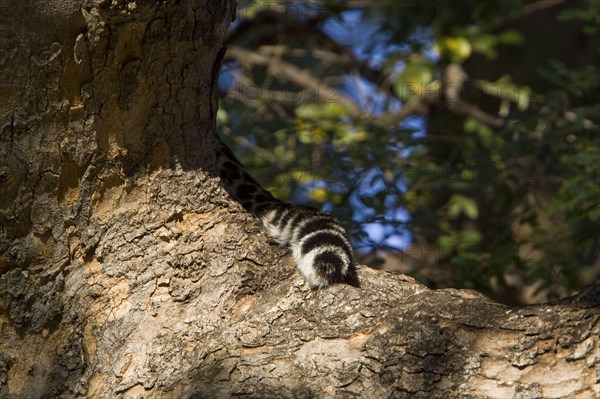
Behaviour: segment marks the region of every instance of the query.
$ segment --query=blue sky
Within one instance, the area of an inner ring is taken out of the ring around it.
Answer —
[[[333,39],[351,49],[358,58],[369,63],[372,68],[379,68],[386,61],[389,54],[400,50],[401,46],[373,45],[377,40],[379,26],[373,22],[365,21],[362,10],[353,10],[342,13],[339,19],[332,18],[324,22],[323,31]],[[381,222],[369,223],[369,219],[374,216],[371,208],[365,207],[356,197],[351,199],[351,203],[356,212],[354,218],[357,222],[366,221],[362,226],[363,230],[368,234],[370,240],[383,246],[405,250],[411,242],[411,235],[407,229],[396,227],[400,223],[410,222],[410,216],[405,209],[393,206],[393,198],[386,198],[386,213],[382,217],[390,223]],[[390,100],[385,94],[377,92],[377,87],[358,76],[347,76],[345,90],[362,108],[374,114],[378,114],[387,110],[391,112],[398,111],[402,105],[400,101],[395,99]],[[377,167],[366,172],[364,182],[375,182],[371,184],[363,184],[359,187],[357,195],[366,196],[375,194],[386,189],[382,179],[374,179],[375,175],[383,174]],[[424,134],[424,119],[419,117],[413,117],[404,122],[416,130],[417,135]],[[396,68],[401,69],[404,65],[399,62]],[[355,243],[360,251],[362,243]],[[382,40],[378,42],[386,44],[387,40]],[[406,187],[399,187],[403,192]],[[388,208],[387,202],[392,203]],[[406,149],[401,151],[410,151]]]
[[[408,230],[400,225],[411,220],[407,211],[395,205],[396,201],[391,196],[385,198],[386,210],[384,215],[375,215],[372,209],[361,203],[359,196],[371,196],[386,190],[383,179],[379,178],[383,171],[375,167],[362,172],[361,181],[356,194],[350,201],[355,213],[353,218],[368,235],[368,240],[377,245],[405,250],[411,242],[411,236]],[[323,22],[321,26],[325,34],[349,48],[357,57],[376,69],[380,68],[390,55],[401,50],[406,50],[407,46],[389,45],[384,34],[379,32],[379,27],[376,22],[365,20],[363,12],[359,10],[350,10],[342,13],[339,18],[331,18]],[[377,90],[376,85],[356,75],[347,75],[342,88],[363,110],[376,115],[385,111],[392,112],[398,111],[402,105],[399,100],[390,98]],[[419,135],[425,134],[423,117],[413,117],[403,122],[404,127],[409,126]],[[293,196],[301,201],[313,187],[326,185],[327,181],[315,181]],[[220,84],[224,87],[234,83],[233,75],[224,70],[220,78]],[[368,251],[372,249],[369,243],[355,241],[356,249]],[[399,61],[393,70],[400,71],[405,64]],[[325,204],[324,211],[330,211],[333,204]],[[406,187],[398,187],[399,191],[404,191]],[[410,149],[404,148],[398,151],[410,151]],[[376,216],[377,222],[372,222]]]

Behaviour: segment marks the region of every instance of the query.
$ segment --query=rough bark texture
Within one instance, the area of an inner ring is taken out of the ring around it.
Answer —
[[[235,6],[228,0],[199,2],[51,1],[35,3],[16,1],[2,2],[0,27],[2,100],[0,110],[0,398],[221,398],[240,396],[255,398],[375,398],[430,397],[589,398],[600,394],[600,283],[575,298],[552,304],[510,309],[469,291],[429,290],[407,277],[360,268],[361,289],[339,285],[318,291],[307,290],[285,251],[271,245],[254,220],[226,195],[216,176],[214,149],[214,65]]]

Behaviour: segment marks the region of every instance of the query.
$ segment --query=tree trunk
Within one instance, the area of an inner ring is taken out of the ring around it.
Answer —
[[[220,184],[215,157],[215,87],[220,47],[234,12],[233,0],[162,2],[55,0],[35,3],[12,0],[0,5],[1,79],[3,97],[0,108],[0,398],[225,398],[235,396],[255,398],[302,398],[503,397],[527,398],[592,397],[600,394],[600,283],[576,297],[552,304],[510,309],[471,291],[429,290],[407,277],[359,267],[360,289],[339,284],[316,292],[306,288],[286,251],[272,245],[253,218],[228,196]]]

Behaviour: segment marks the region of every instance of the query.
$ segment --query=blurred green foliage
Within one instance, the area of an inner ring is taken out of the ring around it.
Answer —
[[[561,2],[489,1],[398,1],[364,2],[325,0],[317,2],[240,1],[240,22],[233,25],[230,46],[239,46],[270,58],[268,65],[249,58],[226,58],[218,119],[222,135],[258,180],[280,198],[324,208],[346,222],[361,252],[389,251],[389,237],[409,229],[413,244],[435,249],[437,257],[411,261],[411,272],[431,285],[475,288],[490,293],[503,287],[507,270],[518,271],[526,283],[536,282],[551,296],[563,296],[600,277],[600,145],[599,2],[595,0]],[[459,84],[461,104],[444,91],[455,83],[446,81],[444,75],[451,64],[459,64],[468,77]],[[383,237],[376,241],[366,233],[366,224],[382,225]],[[351,97],[358,109],[346,106],[339,96]],[[410,219],[397,218],[397,210],[407,210]],[[364,35],[347,28],[354,25]]]

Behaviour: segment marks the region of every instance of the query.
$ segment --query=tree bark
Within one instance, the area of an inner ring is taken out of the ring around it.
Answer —
[[[413,397],[534,398],[591,397],[600,395],[600,283],[575,297],[550,304],[511,309],[466,290],[430,290],[407,277],[360,267],[361,289],[340,285],[317,291],[307,290],[286,251],[272,245],[258,225],[221,187],[215,160],[215,85],[221,45],[234,12],[233,0],[169,2],[56,0],[36,3],[16,1],[2,2],[0,27],[2,100],[0,107],[0,398],[224,398],[238,396],[253,398],[394,398]]]

